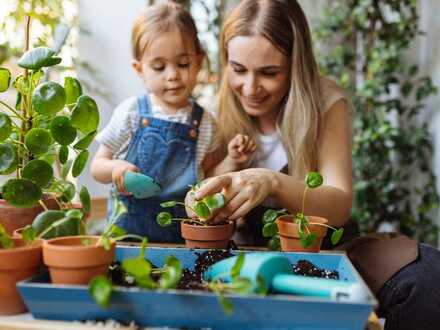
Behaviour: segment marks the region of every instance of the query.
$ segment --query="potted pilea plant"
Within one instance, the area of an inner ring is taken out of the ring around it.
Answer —
[[[115,201],[115,205],[112,217],[108,221],[107,227],[100,236],[84,235],[60,237],[50,239],[45,241],[43,245],[43,258],[44,264],[48,266],[52,282],[58,284],[87,284],[94,276],[106,274],[109,266],[114,258],[116,241],[128,238],[135,238],[141,241],[144,237],[128,234],[122,229],[115,225],[120,216],[127,211],[123,203],[119,201]],[[46,233],[64,222],[70,220],[65,218],[52,223],[45,231]],[[30,227],[31,232],[33,227]]]
[[[89,156],[88,147],[95,137],[99,121],[99,113],[95,101],[82,93],[81,85],[75,78],[65,77],[63,86],[56,82],[44,81],[45,75],[44,69],[58,64],[62,61],[51,48],[43,47],[28,50],[29,27],[26,31],[26,51],[18,61],[18,65],[24,71],[12,80],[11,72],[7,69],[0,67],[0,93],[12,88],[16,90],[16,101],[14,106],[0,99],[0,106],[3,110],[0,114],[0,175],[9,175],[15,172],[15,177],[9,179],[1,186],[0,213],[0,221],[9,234],[16,229],[31,223],[38,214],[49,209],[70,209],[75,208],[72,201],[77,192],[73,183],[66,179],[69,173],[76,177],[83,171]],[[88,213],[90,205],[83,202],[90,199],[87,189],[83,186],[79,193],[84,213]],[[58,159],[62,167],[59,177],[54,176],[54,162]],[[48,213],[48,218],[54,215]]]
[[[26,307],[23,302],[16,288],[16,282],[23,280],[37,273],[42,261],[42,240],[34,240],[29,243],[23,239],[16,238],[12,238],[0,223],[0,315],[10,315],[22,313],[26,311]]]
[[[164,208],[174,207],[177,205],[181,205],[185,207],[187,212],[192,215],[187,218],[175,218],[170,212],[160,212],[156,218],[157,223],[162,227],[166,227],[172,224],[172,221],[181,221],[181,235],[185,240],[187,248],[202,248],[223,249],[227,247],[235,229],[235,224],[226,220],[221,223],[213,225],[210,221],[217,211],[225,205],[225,199],[222,193],[217,193],[206,197],[199,201],[195,201],[191,204],[177,201],[169,201],[159,204]],[[192,188],[190,194],[194,194],[198,187],[197,185]]]
[[[317,172],[308,172],[305,178],[305,187],[302,198],[302,210],[294,215],[290,214],[286,209],[278,210],[267,210],[264,214],[262,220],[264,224],[262,230],[263,236],[269,238],[268,247],[272,250],[293,251],[314,252],[319,252],[323,237],[327,234],[327,229],[333,230],[331,237],[332,244],[335,245],[339,242],[343,234],[343,228],[337,229],[327,224],[327,219],[315,216],[305,215],[304,212],[306,196],[308,189],[313,189],[322,185],[323,179],[321,174]]]

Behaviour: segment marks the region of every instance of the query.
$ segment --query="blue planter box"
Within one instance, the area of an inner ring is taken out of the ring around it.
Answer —
[[[100,309],[89,294],[87,286],[65,285],[54,285],[50,283],[48,272],[16,284],[29,310],[35,318],[62,320],[112,319],[120,321],[134,321],[141,326],[158,326],[224,329],[282,329],[309,330],[326,329],[333,330],[364,329],[368,317],[377,303],[374,297],[348,259],[344,254],[282,253],[294,263],[304,258],[319,267],[338,271],[341,279],[363,285],[368,294],[365,301],[355,303],[337,302],[323,298],[287,295],[251,296],[229,295],[234,307],[234,312],[230,317],[224,314],[215,295],[208,292],[175,290],[161,291],[152,291],[136,288],[116,287],[112,295],[110,308]],[[156,265],[162,265],[167,255],[175,255],[182,263],[183,267],[192,269],[196,258],[195,251],[200,252],[205,250],[196,250],[165,248],[147,248],[146,257]],[[137,255],[139,247],[117,247],[116,255],[118,260]]]

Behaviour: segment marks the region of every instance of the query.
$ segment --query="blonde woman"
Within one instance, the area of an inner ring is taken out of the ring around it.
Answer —
[[[246,217],[245,226],[249,232],[254,244],[260,242],[257,238],[260,234],[258,217],[247,215],[259,205],[284,208],[294,211],[300,210],[301,195],[304,189],[303,177],[306,172],[317,169],[324,177],[323,187],[310,191],[305,212],[328,218],[330,226],[344,226],[350,217],[352,200],[351,117],[349,102],[343,91],[334,83],[319,74],[313,51],[309,28],[303,11],[295,0],[242,0],[226,20],[222,29],[221,42],[223,77],[220,92],[218,124],[215,140],[215,151],[206,159],[205,166],[219,164],[210,171],[211,178],[204,184],[195,197],[199,199],[211,193],[223,190],[228,204],[217,217],[236,220]],[[355,246],[349,253],[353,262],[364,276],[380,300],[380,314],[386,318],[386,329],[437,329],[440,322],[440,289],[433,281],[435,277],[440,278],[440,254],[437,250],[401,237],[396,239],[366,240],[374,243]],[[227,143],[238,134],[243,134],[257,145],[250,164],[243,166],[232,165],[227,159]],[[368,255],[368,251],[376,251],[374,256]],[[364,264],[366,259],[370,259],[370,263]]]

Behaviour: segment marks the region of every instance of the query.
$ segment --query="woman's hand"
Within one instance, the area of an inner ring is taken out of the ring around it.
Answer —
[[[126,190],[124,182],[124,177],[126,172],[128,171],[135,172],[139,172],[139,169],[134,165],[126,161],[122,160],[114,160],[114,164],[112,172],[112,181],[115,185],[118,191],[122,194],[126,195],[130,195],[130,193]]]
[[[195,193],[195,199],[199,200],[209,195],[219,192],[224,194],[226,201],[226,205],[212,221],[214,223],[221,221],[222,219],[235,220],[245,216],[249,211],[259,204],[276,190],[277,185],[276,173],[270,170],[261,168],[252,168],[207,179],[205,184]]]

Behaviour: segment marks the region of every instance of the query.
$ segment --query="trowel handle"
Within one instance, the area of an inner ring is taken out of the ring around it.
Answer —
[[[315,278],[296,275],[278,274],[273,277],[272,286],[275,292],[288,293],[296,295],[323,297],[327,297],[339,301],[366,301],[367,293],[360,284],[337,280]]]

